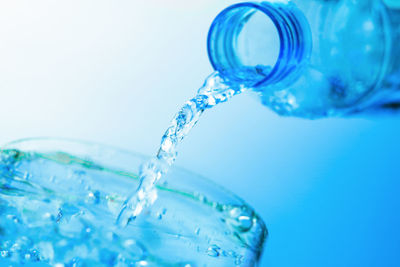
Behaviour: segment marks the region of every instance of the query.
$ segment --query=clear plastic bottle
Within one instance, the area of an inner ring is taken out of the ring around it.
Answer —
[[[270,0],[269,1],[240,3],[229,7],[220,13],[211,26],[208,38],[208,47],[209,57],[213,67],[232,82],[245,84],[260,93],[262,103],[282,115],[315,118],[329,116],[343,116],[361,112],[400,111],[400,1],[385,0]]]

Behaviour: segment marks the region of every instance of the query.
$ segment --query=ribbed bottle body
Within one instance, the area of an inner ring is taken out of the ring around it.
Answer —
[[[292,1],[303,13],[307,19],[312,35],[312,52],[308,62],[304,62],[301,73],[296,80],[278,83],[269,87],[260,88],[262,103],[283,115],[296,116],[314,118],[329,116],[343,116],[385,108],[395,108],[398,102],[399,76],[399,45],[398,18],[396,11],[390,10],[380,1],[369,0],[355,1],[346,0],[338,1]]]

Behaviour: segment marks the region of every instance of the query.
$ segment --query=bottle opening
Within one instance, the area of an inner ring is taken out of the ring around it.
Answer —
[[[236,65],[241,67],[251,72],[255,72],[253,78],[259,77],[259,79],[263,79],[267,77],[279,58],[280,44],[279,34],[275,25],[269,16],[257,9],[245,8],[247,12],[244,17],[244,23],[238,24],[238,31],[232,45],[233,46],[234,58],[237,60]]]
[[[211,26],[208,37],[208,51],[210,60],[214,68],[230,81],[240,83],[250,87],[254,87],[278,82],[287,76],[308,57],[311,51],[311,33],[307,22],[303,14],[293,4],[271,3],[267,2],[259,3],[249,3],[237,4],[229,7],[218,15]]]

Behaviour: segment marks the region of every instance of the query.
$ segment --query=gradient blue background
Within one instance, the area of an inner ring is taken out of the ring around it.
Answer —
[[[192,96],[212,70],[206,54],[206,34],[213,19],[219,11],[235,1],[212,0],[190,1],[186,0],[108,1],[76,1],[60,2],[38,0],[34,1],[1,1],[0,6],[0,83],[1,93],[0,116],[1,125],[0,143],[26,137],[51,136],[84,139],[112,145],[147,154],[155,153],[161,136],[172,117],[182,103]],[[181,147],[177,164],[210,178],[239,195],[255,208],[268,225],[270,233],[261,265],[270,267],[291,266],[400,266],[400,192],[399,185],[400,117],[329,119],[314,121],[279,117],[264,107],[250,94],[244,94],[206,114]]]

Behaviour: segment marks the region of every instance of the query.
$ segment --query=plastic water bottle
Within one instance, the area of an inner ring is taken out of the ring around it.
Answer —
[[[209,57],[214,69],[234,83],[242,83],[260,93],[262,103],[281,115],[315,118],[329,116],[344,116],[356,113],[400,110],[400,0],[337,0],[333,1],[311,0],[271,0],[260,2],[249,2],[232,5],[221,12],[214,21],[209,31],[208,42]]]

